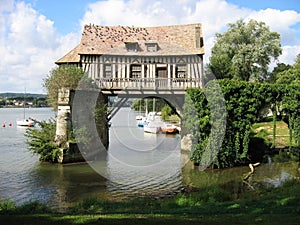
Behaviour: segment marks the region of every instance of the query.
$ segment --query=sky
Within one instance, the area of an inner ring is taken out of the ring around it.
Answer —
[[[204,62],[209,63],[210,50],[214,44],[215,34],[225,32],[228,28],[228,23],[233,23],[240,19],[246,20],[253,19],[264,22],[269,26],[271,31],[278,32],[281,36],[281,41],[283,52],[279,58],[278,62],[293,65],[297,56],[300,52],[300,7],[299,0],[176,0],[67,0],[0,0],[0,92],[22,92],[26,89],[29,93],[46,93],[42,81],[49,75],[51,70],[56,68],[55,62],[64,55],[75,47],[80,41],[82,29],[85,24],[108,25],[153,26],[198,23],[202,23],[203,27],[205,50]],[[278,63],[273,61],[271,68]]]

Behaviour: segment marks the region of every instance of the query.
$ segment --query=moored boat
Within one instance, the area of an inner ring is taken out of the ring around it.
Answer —
[[[17,120],[16,122],[17,126],[29,127],[33,127],[35,125],[35,121],[29,118],[30,119],[26,119],[26,111],[25,113],[26,107],[26,97],[25,99],[26,92],[26,88],[25,90],[24,96],[23,107],[23,119],[21,120]]]
[[[147,119],[147,123],[144,126],[144,132],[150,133],[154,133],[154,134],[162,132],[161,131],[161,126],[162,128],[164,121],[163,123],[162,117],[153,112],[151,115],[149,112],[150,116],[148,115]]]
[[[144,117],[142,119],[138,121],[137,125],[139,126],[137,127],[144,127],[148,122],[147,123],[147,119],[148,118]]]
[[[35,125],[35,121],[34,121],[30,119],[25,119],[21,120],[17,120],[17,126],[32,127]]]
[[[173,124],[164,123],[162,127],[161,125],[161,129],[162,133],[175,134],[179,132],[178,127]]]
[[[151,133],[156,134],[161,132],[161,125],[160,125],[157,123],[153,121],[150,122],[145,125],[144,126],[144,132],[149,133]]]

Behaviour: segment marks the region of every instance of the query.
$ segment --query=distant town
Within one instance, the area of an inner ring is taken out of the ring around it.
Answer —
[[[0,93],[0,108],[19,107],[48,107],[47,100],[46,102],[47,95],[43,94],[33,94],[27,93],[29,94],[19,93]]]

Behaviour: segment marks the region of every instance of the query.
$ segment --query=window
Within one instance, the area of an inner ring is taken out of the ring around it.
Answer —
[[[186,64],[178,64],[176,67],[176,78],[185,78],[186,76]]]
[[[136,42],[125,42],[127,52],[137,52],[138,50],[138,43]]]
[[[139,64],[134,64],[130,66],[130,78],[141,78],[142,72],[142,66]]]
[[[110,64],[104,64],[103,71],[104,69],[103,74],[104,76],[102,77],[107,78],[112,78],[112,65]]]
[[[158,50],[158,44],[154,42],[150,43],[145,43],[147,52],[157,52]]]

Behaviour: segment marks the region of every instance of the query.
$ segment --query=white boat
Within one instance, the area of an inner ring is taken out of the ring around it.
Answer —
[[[161,132],[161,126],[152,121],[153,122],[150,122],[145,125],[144,126],[144,132],[148,133],[152,133],[156,134]]]
[[[152,133],[156,134],[161,132],[161,127],[162,127],[164,123],[161,117],[154,112],[150,112],[147,118],[147,124],[144,125],[144,132],[151,133]]]
[[[26,107],[26,101],[25,97],[26,93],[26,88],[25,90],[24,96],[23,107],[23,119],[21,120],[17,120],[16,122],[17,126],[29,127],[33,127],[35,125],[35,121],[33,121],[33,120],[29,118],[30,119],[26,119],[26,111],[25,113]]]
[[[34,121],[30,119],[24,119],[22,120],[17,120],[17,126],[34,127],[33,126],[35,125],[35,121]]]

